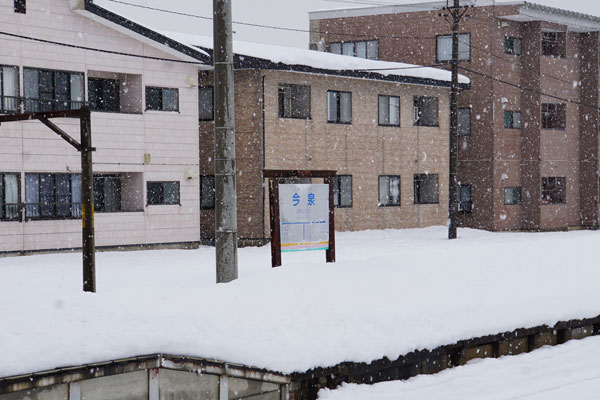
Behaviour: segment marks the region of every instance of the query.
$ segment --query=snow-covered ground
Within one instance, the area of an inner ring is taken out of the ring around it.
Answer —
[[[421,375],[406,381],[397,381],[366,385],[345,384],[341,387],[333,391],[325,389],[319,392],[319,400],[480,400],[484,398],[490,400],[526,399],[531,400],[557,400],[570,399],[587,400],[598,399],[600,391],[600,365],[596,356],[600,348],[600,337],[595,336],[578,341],[571,341],[559,346],[542,348],[531,353],[497,359],[474,360],[464,366],[446,370],[434,375]]]
[[[494,233],[460,229],[458,240],[448,242],[443,226],[423,229],[374,231],[337,234],[337,264],[326,264],[324,251],[283,255],[282,268],[270,269],[270,247],[239,249],[240,279],[229,284],[215,285],[214,249],[97,253],[98,294],[84,294],[81,289],[81,257],[80,253],[43,255],[0,259],[0,377],[10,375],[152,353],[167,353],[219,359],[283,372],[304,371],[316,366],[330,366],[346,360],[366,362],[386,356],[392,359],[416,349],[432,348],[466,338],[600,314],[599,232],[582,231],[566,233]]]

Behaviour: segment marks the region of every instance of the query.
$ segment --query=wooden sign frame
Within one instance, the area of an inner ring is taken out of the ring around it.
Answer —
[[[263,177],[269,179],[270,230],[271,240],[271,248],[272,268],[282,266],[281,255],[281,242],[280,219],[279,194],[279,179],[286,178],[323,178],[325,184],[329,184],[329,244],[326,253],[326,262],[335,262],[335,245],[334,180],[338,171],[316,170],[263,170]]]

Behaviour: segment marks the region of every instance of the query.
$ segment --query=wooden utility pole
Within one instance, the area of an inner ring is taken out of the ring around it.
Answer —
[[[237,245],[237,207],[236,184],[235,137],[234,81],[233,66],[232,31],[232,14],[231,0],[213,0],[213,36],[214,44],[213,48],[215,108],[215,212],[216,218],[215,227],[216,266],[217,283],[229,282],[238,278]]]
[[[0,115],[0,123],[33,120],[38,120],[81,153],[81,163],[82,167],[81,184],[82,240],[83,266],[83,291],[96,293],[95,262],[95,243],[93,197],[93,179],[92,152],[96,150],[92,147],[91,132],[91,114],[88,106],[84,106],[79,110],[65,110],[42,112],[34,112]],[[80,143],[74,139],[50,120],[54,118],[80,118]]]
[[[96,292],[95,263],[95,244],[94,221],[94,200],[93,179],[92,156],[93,149],[91,138],[91,114],[88,106],[84,106],[81,110],[82,114],[80,118],[81,152],[81,163],[82,167],[81,178],[81,185],[82,235],[83,271],[83,290],[86,292]]]
[[[452,19],[451,23],[452,27],[452,49],[451,72],[450,115],[449,159],[449,189],[448,208],[449,212],[448,235],[448,239],[455,239],[457,236],[457,223],[458,201],[457,195],[458,189],[457,164],[458,164],[458,96],[459,91],[458,74],[459,52],[459,25],[462,18],[468,8],[461,9],[459,0],[455,0],[452,7],[448,6],[446,7]]]

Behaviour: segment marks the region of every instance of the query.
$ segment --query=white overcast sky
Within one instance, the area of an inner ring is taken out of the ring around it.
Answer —
[[[412,0],[252,0],[232,0],[233,14],[233,20],[237,21],[307,30],[309,28],[308,11],[328,9],[360,7],[366,7],[366,4],[357,5],[356,3],[371,3],[375,5],[400,4],[411,4],[420,2]],[[96,3],[118,12],[127,17],[144,22],[158,29],[206,35],[212,35],[212,22],[207,20],[167,14],[161,12],[149,11],[114,3],[109,0],[95,0]],[[308,33],[298,32],[289,32],[271,29],[246,27],[234,24],[235,38],[239,40],[306,48],[308,44]],[[165,9],[208,17],[212,17],[212,0],[121,0],[130,3]],[[600,0],[535,0],[531,2],[593,15],[600,16]],[[474,0],[463,0],[462,2],[471,2]]]

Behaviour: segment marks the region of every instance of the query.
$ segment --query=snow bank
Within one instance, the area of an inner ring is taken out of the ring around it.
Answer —
[[[325,252],[283,254],[283,268],[270,269],[270,247],[239,249],[240,279],[229,284],[215,285],[214,249],[97,253],[98,294],[84,294],[81,290],[81,254],[59,254],[0,259],[0,377],[158,352],[219,359],[288,373],[348,361],[366,362],[386,356],[392,359],[416,349],[433,348],[462,339],[575,318],[593,317],[600,313],[598,250],[600,232],[540,233],[493,233],[460,229],[460,240],[447,241],[445,227],[410,230],[367,231],[337,234],[337,264],[324,264]]]
[[[600,347],[600,337],[592,337],[578,341],[570,341],[560,346],[543,348],[531,353],[497,359],[474,360],[467,365],[443,371],[434,375],[423,375],[404,381],[396,381],[367,385],[345,384],[335,390],[324,389],[319,392],[319,400],[417,400],[433,399],[456,400],[478,400],[523,399],[534,400],[597,399],[600,392],[600,365],[592,354],[598,354]]]
[[[286,47],[233,40],[233,49],[236,54],[259,58],[277,63],[283,63],[289,65],[301,65],[319,69],[334,70],[350,70],[359,71],[363,70],[378,73],[382,75],[400,76],[431,79],[451,82],[451,72],[446,70],[409,64],[383,61],[370,60],[357,57],[353,57],[291,47]],[[213,37],[165,31],[161,31],[161,34],[184,44],[213,49]],[[470,84],[470,79],[463,75],[459,75],[459,83]]]

